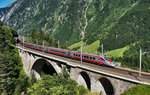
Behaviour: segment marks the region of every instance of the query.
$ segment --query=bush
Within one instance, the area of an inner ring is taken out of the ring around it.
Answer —
[[[148,85],[146,85],[140,84],[136,86],[129,89],[120,95],[150,95],[150,86]]]

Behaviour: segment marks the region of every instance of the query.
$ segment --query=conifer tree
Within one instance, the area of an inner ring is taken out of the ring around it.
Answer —
[[[0,95],[2,95],[6,93],[6,95],[12,95],[14,91],[16,85],[16,81],[19,76],[19,72],[21,71],[22,67],[21,61],[19,56],[18,54],[18,50],[12,45],[13,41],[10,41],[14,39],[11,35],[11,29],[8,28],[2,29],[2,27],[0,27],[0,43],[1,41],[0,46]]]

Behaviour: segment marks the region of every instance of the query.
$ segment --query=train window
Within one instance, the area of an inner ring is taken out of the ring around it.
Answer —
[[[103,57],[107,60],[110,60],[105,56]]]
[[[93,60],[95,60],[95,57],[93,57]]]
[[[99,58],[104,61],[106,61],[102,58]]]
[[[65,54],[65,52],[60,52],[63,54]]]
[[[92,59],[92,57],[89,58]]]

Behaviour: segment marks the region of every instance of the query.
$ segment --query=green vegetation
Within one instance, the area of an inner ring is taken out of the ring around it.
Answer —
[[[149,85],[145,85],[139,84],[141,85],[138,85],[129,89],[120,95],[150,95],[150,86]]]
[[[129,45],[130,44],[135,43],[144,39],[149,40],[149,29],[150,21],[149,17],[150,13],[149,11],[150,1],[146,0],[116,0],[115,2],[112,0],[93,0],[90,2],[81,1],[77,0],[68,0],[64,2],[65,1],[54,0],[56,1],[50,0],[45,0],[43,1],[39,0],[39,2],[29,0],[25,0],[22,4],[24,5],[19,6],[11,16],[8,21],[11,26],[18,30],[19,29],[23,29],[23,31],[19,34],[24,34],[29,35],[31,31],[30,30],[34,28],[38,31],[43,31],[47,33],[54,39],[59,40],[61,45],[65,45],[70,46],[73,44],[81,41],[81,31],[83,31],[87,19],[87,26],[85,30],[83,42],[89,45],[98,40],[102,43],[103,43],[106,51],[122,48]],[[32,6],[28,11],[23,9],[29,8],[27,7]],[[13,23],[17,23],[16,27]],[[27,14],[29,15],[31,16],[27,16]]]
[[[111,57],[116,57],[114,58],[119,57],[123,57],[123,53],[130,47],[128,46],[122,48],[109,51],[106,53],[105,54],[110,56]]]
[[[15,95],[21,95],[21,93],[26,93],[27,89],[27,87],[31,85],[30,81],[31,81],[26,75],[24,71],[22,70],[24,69],[22,69],[19,74],[21,74],[18,76],[20,77],[16,79],[16,86],[13,88],[15,89],[14,92]]]
[[[72,50],[76,50],[81,47],[82,44],[84,46],[86,44],[82,41],[79,42],[74,44],[68,47],[68,48]]]
[[[84,52],[96,54],[99,54],[98,50],[100,42],[99,40],[96,41],[92,43],[93,44],[83,46],[82,52],[83,51]],[[81,49],[78,49],[78,51],[81,51]]]
[[[18,50],[16,48],[13,44],[15,44],[15,39],[13,38],[12,31],[14,32],[14,30],[4,26],[0,26],[0,43],[1,41],[0,46],[0,69],[1,67],[0,72],[0,94],[12,95],[13,94],[18,83],[17,82],[20,75],[20,71],[22,70],[21,58],[19,56]]]
[[[89,91],[82,86],[79,86],[74,80],[70,79],[68,74],[65,67],[64,69],[63,67],[63,69],[62,73],[58,74],[59,75],[54,74],[53,76],[47,75],[42,75],[41,79],[39,80],[33,85],[29,88],[28,89],[27,94],[30,95],[83,95]],[[39,89],[40,87],[40,91]]]
[[[150,23],[150,19],[148,17],[150,14],[149,8],[150,2],[146,0],[141,0],[136,2],[138,3],[134,6],[131,6],[131,9],[125,12],[123,16],[120,17],[118,23],[111,29],[111,33],[110,31],[105,39],[102,39],[102,42],[106,48],[106,50],[108,50],[120,48],[139,41],[143,42],[148,41],[150,40],[149,34],[150,36],[149,27]]]
[[[17,8],[7,21],[4,21],[5,24],[9,23],[9,25],[14,27],[14,28],[18,30],[22,30],[23,31],[19,34],[24,34],[29,35],[31,31],[30,30],[34,28],[38,31],[43,31],[47,33],[54,39],[59,40],[61,45],[65,44],[65,45],[69,46],[82,40],[88,44],[89,45],[94,42],[98,40],[102,43],[103,43],[106,50],[107,51],[122,48],[130,44],[135,43],[144,39],[150,40],[149,39],[149,27],[150,21],[149,17],[150,13],[149,11],[150,1],[146,0],[116,0],[115,2],[112,0],[94,0],[90,1],[70,0],[63,1],[55,0],[56,1],[50,0],[46,0],[42,1],[40,0],[36,1],[32,0],[24,0],[22,4]],[[84,35],[80,35],[82,34],[80,33],[84,30],[84,26],[85,30]],[[86,24],[87,26],[86,28],[85,26]]]
[[[124,52],[122,63],[123,66],[135,69],[138,69],[139,67],[139,63],[140,49],[141,48],[143,52],[149,52],[150,50],[150,41],[141,41],[143,42],[139,42],[134,45],[131,45],[129,49]],[[146,54],[142,56],[142,70],[145,71],[150,72],[150,53],[149,53],[147,54]]]
[[[58,44],[56,40],[51,37],[49,33],[46,33],[41,30],[42,31],[38,32],[34,29],[32,29],[30,35],[30,37],[25,38],[28,39],[29,44],[30,43],[36,44],[43,45],[43,41],[44,43],[45,46],[49,46],[58,47]],[[66,46],[62,46],[63,48]]]
[[[85,42],[81,41],[72,45],[68,47],[69,49],[74,50],[81,51],[81,44],[82,46],[82,51],[84,52],[96,54],[99,54],[99,48],[98,50],[100,42],[98,39],[97,41],[96,41],[89,45],[88,46]]]

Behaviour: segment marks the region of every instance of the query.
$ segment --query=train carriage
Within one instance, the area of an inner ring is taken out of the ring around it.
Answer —
[[[92,63],[101,64],[108,66],[115,67],[115,64],[105,56],[103,55],[98,55],[87,53],[82,52],[82,58],[81,56],[81,52],[77,51],[73,51],[65,49],[51,47],[45,46],[40,45],[32,44],[25,42],[24,43],[20,41],[20,44],[23,46],[34,49],[47,52],[50,53],[58,55],[65,57],[67,57],[81,60],[81,57],[83,61],[92,62]]]

